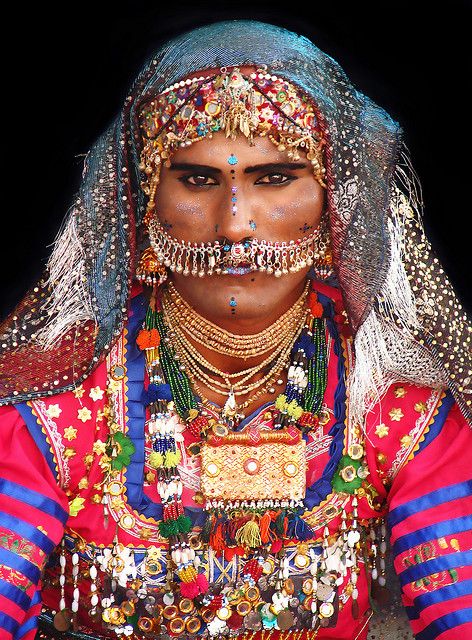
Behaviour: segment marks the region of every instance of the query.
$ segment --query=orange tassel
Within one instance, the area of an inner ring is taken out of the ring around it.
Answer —
[[[312,292],[309,297],[309,304],[310,310],[314,318],[321,318],[323,314],[323,306],[318,301],[318,299],[316,293]]]
[[[216,529],[214,533],[210,535],[210,546],[216,551],[220,551],[225,548],[224,539],[222,533],[222,526],[223,525],[219,524]]]
[[[272,520],[270,511],[266,511],[260,519],[259,525],[260,531],[261,539],[264,544],[269,542],[269,533],[270,525]]]
[[[160,341],[160,336],[158,330],[154,328],[150,330],[143,329],[139,331],[136,341],[140,349],[142,350],[159,347]]]

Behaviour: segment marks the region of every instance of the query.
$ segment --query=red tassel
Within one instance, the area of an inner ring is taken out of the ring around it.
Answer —
[[[180,592],[182,596],[188,598],[192,599],[196,597],[199,593],[199,586],[195,580],[190,582],[180,582]]]
[[[209,588],[209,583],[204,573],[199,573],[196,578],[196,582],[199,588],[199,592],[200,594],[204,594],[208,592]]]
[[[279,552],[282,547],[282,540],[280,539],[274,540],[271,546],[271,551],[269,551],[273,554]]]
[[[217,527],[213,534],[210,535],[210,546],[216,551],[222,551],[225,547],[224,539],[222,533],[222,527],[221,522]]]

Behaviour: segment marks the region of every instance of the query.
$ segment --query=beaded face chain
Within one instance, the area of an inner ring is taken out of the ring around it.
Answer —
[[[326,266],[330,258],[327,236],[327,225],[325,220],[309,235],[297,240],[274,242],[254,238],[239,242],[228,242],[221,243],[217,240],[213,242],[198,243],[180,240],[169,235],[157,218],[153,217],[149,223],[149,235],[152,248],[158,262],[174,272],[187,276],[225,275],[244,274],[253,271],[263,272],[276,277],[299,271],[312,265],[319,266]]]

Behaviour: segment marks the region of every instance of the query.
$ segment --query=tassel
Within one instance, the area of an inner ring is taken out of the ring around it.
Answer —
[[[177,466],[177,465],[181,460],[181,453],[179,449],[174,450],[176,451],[167,451],[164,456],[164,467],[168,468],[172,468]]]
[[[270,527],[272,520],[271,513],[268,509],[263,515],[260,519],[259,524],[260,531],[261,533],[261,537],[262,543],[266,544],[270,540],[269,535]]]
[[[221,523],[216,526],[213,534],[210,535],[210,544],[214,551],[220,551],[224,549],[225,544],[222,532],[222,525]]]
[[[154,469],[158,469],[162,467],[163,465],[163,457],[161,453],[154,451],[149,455],[148,462],[149,466],[150,466]]]
[[[288,518],[287,537],[291,539],[306,540],[310,539],[314,537],[314,532],[311,528],[306,522],[299,514],[295,513],[291,513]]]
[[[180,514],[176,521],[178,526],[178,529],[179,533],[188,533],[192,528],[193,524],[191,518],[182,514]]]
[[[253,548],[261,546],[262,543],[258,524],[253,520],[247,522],[237,531],[236,536],[238,543],[244,546],[248,546]]]
[[[156,348],[160,345],[160,336],[158,331],[155,327],[151,329],[142,329],[140,330],[136,339],[136,343],[141,350]]]
[[[285,511],[283,508],[278,514],[275,520],[275,527],[277,534],[282,535],[284,534],[284,523]]]
[[[208,544],[210,540],[211,533],[213,529],[213,524],[214,518],[210,515],[208,514],[202,527],[202,529],[200,533],[200,537],[202,541]]]
[[[197,575],[196,580],[197,584],[199,588],[199,593],[203,594],[208,592],[209,588],[209,584],[208,580],[203,572],[202,572]]]
[[[192,599],[196,597],[199,593],[199,585],[194,581],[190,582],[181,582],[179,586],[181,595],[186,598]]]

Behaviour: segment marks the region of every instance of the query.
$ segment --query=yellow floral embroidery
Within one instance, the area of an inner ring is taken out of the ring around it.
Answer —
[[[110,393],[115,393],[119,391],[121,387],[121,381],[117,381],[111,378],[108,381],[108,383],[107,388]]]
[[[105,391],[98,386],[97,386],[90,389],[89,395],[92,399],[94,401],[100,400],[102,399]]]
[[[82,385],[80,385],[75,389],[73,391],[73,395],[78,399],[82,397],[84,395],[85,391],[85,390]]]
[[[380,438],[382,438],[388,436],[389,432],[389,427],[386,425],[382,423],[377,426],[375,430],[376,435]]]
[[[402,398],[406,396],[407,392],[404,387],[403,387],[399,386],[401,387],[396,387],[394,391],[394,394],[396,398]]]
[[[409,435],[404,435],[401,439],[400,437],[400,442],[403,448],[406,448],[410,446],[412,442],[412,437]]]
[[[77,415],[78,419],[85,423],[86,421],[91,420],[92,415],[90,410],[86,407],[82,407],[82,408],[78,410],[78,414]]]
[[[66,448],[63,455],[67,459],[74,457],[76,455],[76,451],[72,448]]]
[[[93,451],[98,455],[105,453],[106,447],[106,443],[100,440],[98,440],[94,442],[93,447]]]
[[[405,416],[400,408],[392,408],[390,412],[389,411],[389,416],[392,421],[399,421]]]
[[[72,427],[71,425],[64,430],[64,438],[70,441],[71,441],[77,437],[77,429]]]
[[[94,457],[93,453],[87,453],[83,458],[84,463],[88,469],[92,465]]]
[[[419,402],[414,405],[414,410],[419,413],[425,413],[427,409],[427,407],[425,403],[423,402]]]
[[[50,404],[46,411],[47,415],[51,418],[55,418],[59,417],[62,412],[62,410],[59,406],[58,404]]]
[[[89,484],[88,478],[84,477],[79,481],[78,486],[79,489],[83,489],[88,488]]]
[[[85,499],[80,497],[75,497],[69,504],[69,510],[70,516],[75,517],[84,507],[84,503]]]

